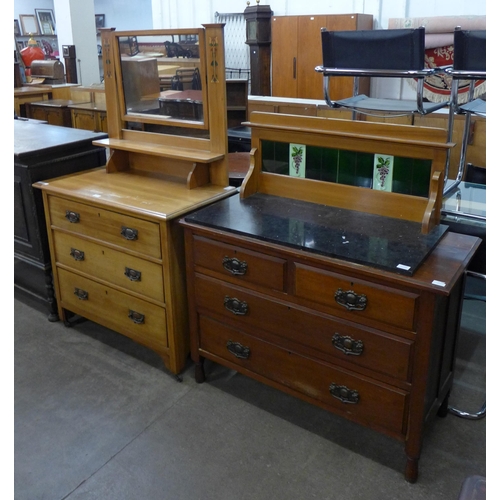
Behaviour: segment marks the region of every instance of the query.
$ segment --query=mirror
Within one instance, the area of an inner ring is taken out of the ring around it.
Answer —
[[[192,129],[188,135],[200,136],[207,133],[208,121],[207,90],[203,75],[206,75],[204,37],[201,29],[184,29],[180,30],[156,30],[154,34],[130,34],[123,32],[116,37],[120,56],[120,65],[122,88],[118,91],[123,97],[121,101],[123,119],[127,122],[127,128],[167,133],[174,133],[185,128]]]

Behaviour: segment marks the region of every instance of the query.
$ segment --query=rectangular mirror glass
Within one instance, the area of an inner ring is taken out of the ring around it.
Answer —
[[[122,106],[123,119],[128,123],[127,128],[169,133],[188,128],[188,135],[199,135],[205,133],[208,128],[208,112],[205,76],[206,75],[204,38],[198,29],[156,31],[154,35],[121,33],[117,38],[120,59]]]

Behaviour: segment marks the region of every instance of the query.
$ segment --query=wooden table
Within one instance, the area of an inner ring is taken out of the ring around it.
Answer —
[[[14,88],[14,109],[15,113],[19,116],[27,117],[25,106],[26,103],[37,101],[45,101],[52,98],[52,93],[51,88],[31,87],[21,87],[17,88]]]

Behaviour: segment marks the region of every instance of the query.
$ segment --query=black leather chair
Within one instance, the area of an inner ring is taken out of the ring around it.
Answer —
[[[424,102],[424,79],[442,70],[433,68],[426,68],[424,63],[425,51],[425,28],[415,29],[362,30],[358,31],[328,31],[323,28],[321,32],[323,57],[323,65],[315,67],[315,71],[323,73],[323,86],[326,103],[333,108],[347,108],[361,114],[392,117],[417,113],[424,115],[446,106],[449,102]],[[358,93],[360,77],[404,78],[416,80],[416,98],[412,100],[372,98]],[[329,79],[344,76],[354,77],[353,97],[333,101],[329,94]]]

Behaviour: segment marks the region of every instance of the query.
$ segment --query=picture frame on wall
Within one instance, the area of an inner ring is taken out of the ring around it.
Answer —
[[[42,35],[56,35],[56,26],[53,11],[50,9],[35,9],[36,14]]]
[[[95,18],[96,29],[103,28],[105,27],[105,15],[103,14],[97,14],[96,13]]]
[[[14,36],[20,36],[21,34],[20,25],[18,20],[16,19],[14,19]]]
[[[22,36],[29,36],[30,34],[35,35],[40,35],[40,33],[36,17],[35,15],[19,15],[20,22],[22,30]]]

